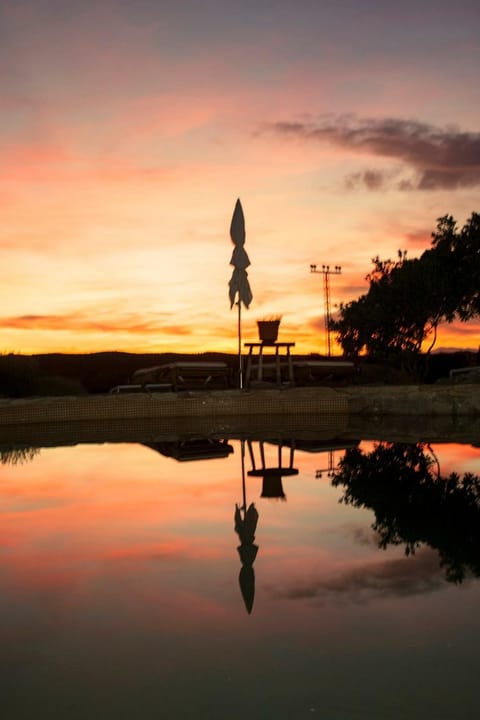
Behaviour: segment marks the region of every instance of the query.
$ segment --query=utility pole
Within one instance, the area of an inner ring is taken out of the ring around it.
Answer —
[[[331,349],[330,328],[331,324],[330,303],[330,288],[329,281],[330,275],[337,275],[341,274],[341,266],[336,265],[332,268],[328,265],[322,265],[321,269],[317,269],[317,264],[310,264],[310,273],[318,273],[323,275],[324,307],[324,317],[326,338],[327,350],[327,356],[331,357]]]

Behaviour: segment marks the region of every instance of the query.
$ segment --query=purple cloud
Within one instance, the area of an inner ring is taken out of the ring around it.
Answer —
[[[308,141],[323,142],[356,152],[369,153],[374,156],[400,161],[402,167],[413,172],[413,176],[401,177],[393,185],[399,190],[424,190],[453,189],[480,185],[480,132],[464,132],[452,127],[441,128],[414,120],[361,118],[350,115],[323,119],[312,123],[292,122],[277,122],[270,126],[275,133],[304,139]],[[346,177],[347,186],[351,188],[361,186],[373,191],[392,186],[392,182],[402,171],[398,167],[386,172],[370,169]]]

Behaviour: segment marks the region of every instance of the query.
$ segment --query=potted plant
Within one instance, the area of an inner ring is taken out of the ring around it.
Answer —
[[[259,338],[262,343],[266,345],[273,345],[277,340],[281,316],[273,316],[275,317],[270,317],[257,321]]]

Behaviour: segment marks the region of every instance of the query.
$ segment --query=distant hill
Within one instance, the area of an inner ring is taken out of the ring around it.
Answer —
[[[206,360],[222,360],[233,368],[238,361],[237,356],[218,353],[206,353],[191,355],[172,353],[148,354],[138,354],[112,351],[87,354],[64,354],[60,353],[40,354],[30,356],[15,354],[0,356],[0,394],[9,397],[19,397],[31,395],[78,394],[87,393],[106,393],[114,386],[127,383],[135,370],[142,368],[188,358],[196,358]]]
[[[60,376],[78,379],[89,393],[98,393],[107,392],[114,386],[127,383],[135,370],[152,366],[169,363],[179,360],[192,359],[222,361],[233,367],[238,361],[237,356],[212,352],[189,355],[176,353],[138,354],[112,351],[87,354],[49,354],[32,356],[37,360],[41,374],[49,376]]]
[[[210,352],[194,354],[164,353],[132,353],[112,351],[87,354],[65,354],[61,353],[39,354],[30,356],[17,354],[0,355],[0,396],[11,397],[62,395],[75,395],[89,393],[105,393],[117,385],[127,384],[135,370],[181,360],[223,361],[231,368],[233,377],[238,367],[238,355]],[[477,352],[457,351],[448,353],[438,353],[423,357],[423,382],[432,383],[442,378],[448,378],[451,369],[480,365]],[[376,363],[367,358],[359,358],[360,371],[357,382],[361,384],[395,384],[413,382],[416,379],[406,377],[399,369],[389,365]],[[322,359],[321,354],[295,355],[295,359]]]

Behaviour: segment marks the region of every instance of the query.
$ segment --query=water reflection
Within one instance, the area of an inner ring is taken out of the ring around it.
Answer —
[[[40,452],[39,448],[27,447],[16,447],[8,448],[0,449],[0,463],[4,465],[10,464],[14,465],[27,463],[32,461]]]
[[[374,511],[375,520],[371,528],[377,533],[379,548],[385,548],[389,545],[404,545],[406,555],[413,553],[424,543],[438,551],[448,581],[460,583],[469,571],[476,577],[480,576],[480,477],[469,472],[462,475],[453,472],[445,477],[441,477],[439,462],[429,445],[423,444],[378,443],[370,453],[357,448],[347,450],[333,474],[332,483],[335,487],[342,487],[344,491],[341,501],[358,508],[368,508]]]
[[[255,591],[255,576],[253,566],[255,560],[258,552],[258,547],[255,543],[255,535],[259,514],[252,502],[247,508],[236,505],[234,517],[235,523],[235,531],[238,535],[241,543],[237,549],[242,565],[239,576],[239,583],[243,599],[248,613],[252,613]]]
[[[217,435],[223,457],[204,458],[213,444],[199,442],[202,436],[143,435],[138,442],[42,449],[33,463],[0,466],[0,662],[2,669],[2,719],[36,718],[39,708],[51,718],[217,718],[303,718],[315,713],[329,719],[450,717],[465,720],[480,713],[476,672],[480,659],[480,584],[468,575],[478,575],[478,482],[480,451],[467,445],[394,444],[330,440],[312,429],[308,437],[265,432],[260,436]],[[265,492],[263,470],[276,470],[283,487],[272,494],[288,497],[288,502],[272,502]],[[328,465],[332,456],[334,478],[316,476],[317,469]],[[445,569],[457,580],[460,567],[464,578],[460,586],[445,581]]]
[[[165,441],[153,443],[144,443],[144,445],[168,457],[174,458],[179,461],[187,461],[209,460],[221,458],[226,458],[229,454],[233,452],[233,447],[229,444],[227,440],[204,437],[195,437],[169,441]]]
[[[268,442],[261,440],[255,442],[251,440],[246,441],[252,467],[247,474],[251,477],[258,477],[262,478],[262,488],[261,497],[286,501],[286,496],[283,487],[282,478],[298,475],[299,470],[293,467],[295,447],[296,443],[294,438],[289,441],[283,439],[275,440],[270,439]],[[273,458],[267,458],[266,449],[268,445],[273,445],[276,451]],[[288,451],[288,463],[286,466],[283,461],[283,450],[285,447]]]

